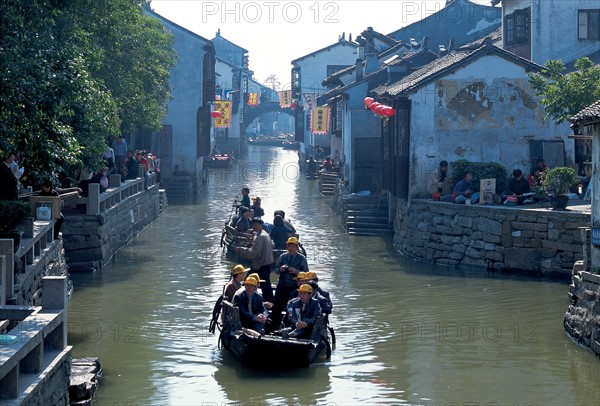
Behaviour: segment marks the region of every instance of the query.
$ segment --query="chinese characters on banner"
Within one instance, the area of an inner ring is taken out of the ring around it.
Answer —
[[[319,107],[315,107],[311,112],[311,121],[310,119],[311,126],[311,130],[310,130],[312,134],[324,135],[329,133],[330,115],[330,108],[327,106],[323,106]]]
[[[253,106],[257,106],[258,104],[258,94],[256,93],[249,93],[248,96],[248,105]]]
[[[231,127],[231,115],[232,101],[214,101],[214,111],[218,111],[221,112],[221,117],[214,118],[214,128],[226,128]]]
[[[279,91],[279,95],[280,105],[281,108],[287,108],[291,107],[291,90],[282,90],[284,91]]]

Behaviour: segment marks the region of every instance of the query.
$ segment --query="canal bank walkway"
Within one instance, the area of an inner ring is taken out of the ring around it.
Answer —
[[[424,199],[412,199],[409,204],[397,207],[394,224],[394,244],[400,252],[407,256],[436,264],[456,266],[470,266],[490,270],[544,275],[569,279],[575,262],[589,258],[589,235],[585,231],[590,225],[591,209],[588,201],[572,200],[566,210],[556,210],[540,205],[507,207],[503,205],[461,205]]]

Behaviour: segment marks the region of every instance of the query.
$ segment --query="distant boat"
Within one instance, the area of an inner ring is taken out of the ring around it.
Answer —
[[[284,141],[282,144],[283,148],[286,149],[292,150],[296,150],[300,149],[300,143],[297,141]]]
[[[248,144],[252,145],[265,146],[282,146],[284,141],[286,141],[286,138],[281,137],[265,136],[260,136],[262,137],[258,137],[250,138],[248,140]]]

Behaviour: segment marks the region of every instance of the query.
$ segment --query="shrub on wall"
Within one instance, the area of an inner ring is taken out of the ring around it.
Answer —
[[[479,192],[479,184],[480,179],[485,179],[496,178],[496,193],[501,193],[506,189],[507,181],[507,172],[505,167],[498,163],[472,162],[465,160],[459,160],[450,163],[450,170],[455,184],[462,179],[465,171],[471,171],[473,178],[474,189]]]

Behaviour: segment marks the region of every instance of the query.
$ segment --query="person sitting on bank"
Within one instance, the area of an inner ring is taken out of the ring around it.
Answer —
[[[516,168],[513,172],[513,178],[510,179],[508,183],[507,194],[503,197],[513,196],[517,198],[517,204],[523,204],[525,200],[526,202],[527,196],[522,196],[531,192],[529,183],[523,176],[522,170]]]
[[[439,196],[441,197],[444,181],[448,174],[448,161],[442,160],[439,164],[438,169],[433,173],[429,179],[427,190],[433,196],[431,197]]]
[[[455,185],[451,199],[452,202],[459,204],[465,204],[468,198],[472,203],[476,203],[479,197],[479,192],[474,192],[474,187],[472,182],[473,176],[471,171],[465,171],[462,179]]]
[[[313,290],[309,284],[303,284],[297,289],[299,293],[299,298],[291,300],[288,304],[288,314],[292,327],[287,328],[282,331],[282,336],[286,338],[288,337],[299,338],[310,338],[315,324],[322,311],[318,300],[311,297]]]
[[[244,289],[241,289],[236,292],[233,298],[233,304],[239,308],[240,321],[243,327],[249,328],[264,334],[265,326],[267,319],[266,310],[263,303],[263,298],[257,291],[259,281],[253,277],[248,277],[243,283]]]
[[[238,264],[233,267],[231,271],[232,278],[224,287],[223,298],[229,302],[233,303],[233,298],[235,294],[242,286],[242,282],[245,278],[246,274],[250,269],[246,268],[242,265]]]
[[[531,188],[537,187],[537,186],[541,185],[542,174],[549,169],[542,158],[538,158],[535,165],[531,168],[528,180]]]
[[[333,164],[330,156],[327,156],[322,166],[322,168],[321,172],[333,172],[334,170]]]

